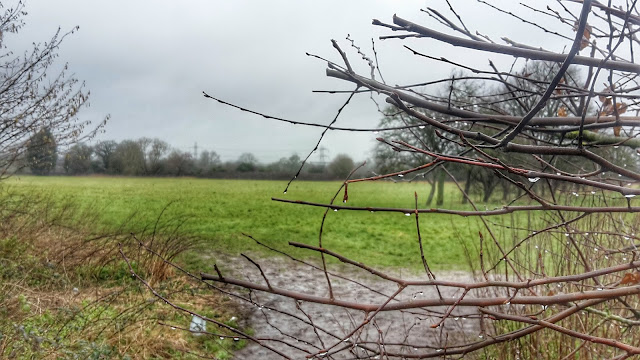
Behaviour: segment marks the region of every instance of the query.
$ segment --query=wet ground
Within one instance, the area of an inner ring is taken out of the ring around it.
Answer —
[[[280,296],[257,291],[249,293],[243,289],[239,291],[246,296],[250,296],[257,304],[244,304],[249,325],[254,331],[254,336],[283,352],[292,359],[304,359],[325,349],[332,348],[330,352],[319,358],[344,359],[393,358],[392,354],[417,354],[430,353],[462,342],[467,343],[475,341],[481,336],[480,323],[474,308],[456,308],[438,329],[431,327],[439,321],[440,315],[447,311],[447,307],[424,308],[401,311],[380,312],[371,321],[349,336],[360,325],[367,315],[363,311],[349,310],[330,305],[298,301]],[[352,281],[330,276],[335,298],[369,304],[382,304],[399,288],[395,283],[376,277],[365,271],[343,264],[333,264],[328,268],[332,273],[339,274]],[[268,258],[258,261],[272,286],[312,295],[328,297],[329,293],[324,272],[288,259],[280,258]],[[434,287],[408,287],[396,297],[400,301],[444,297],[458,297],[463,293],[459,289],[439,287],[439,291]],[[256,267],[243,258],[225,260],[228,273],[236,278],[250,280],[258,284],[266,284]],[[253,342],[249,342],[245,348],[235,353],[235,359],[282,359],[283,357]],[[473,280],[470,273],[459,271],[442,271],[435,274],[439,280],[468,282]],[[391,268],[390,275],[407,279],[427,279],[426,274]]]

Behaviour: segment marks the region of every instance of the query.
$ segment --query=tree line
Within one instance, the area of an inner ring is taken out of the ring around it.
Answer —
[[[166,141],[156,138],[147,138],[129,139],[118,142],[113,140],[100,141],[92,145],[85,143],[76,143],[66,151],[60,153],[54,137],[48,128],[44,128],[32,136],[28,142],[26,156],[19,164],[22,172],[29,172],[36,175],[63,174],[70,175],[84,175],[95,174],[133,176],[180,176],[277,179],[290,177],[297,172],[303,160],[296,154],[265,164],[260,162],[254,154],[248,152],[240,154],[236,160],[223,162],[215,151],[202,151],[197,154],[173,148]],[[354,161],[347,154],[339,154],[329,163],[307,163],[302,174],[314,179],[342,179],[355,167]]]

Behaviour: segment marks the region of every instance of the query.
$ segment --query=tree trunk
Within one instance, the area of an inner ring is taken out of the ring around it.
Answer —
[[[462,194],[461,203],[462,204],[466,204],[468,201],[467,195],[468,196],[471,189],[472,181],[472,173],[470,168],[467,172],[466,180],[464,190],[464,194]],[[466,194],[467,196],[464,195]]]
[[[444,189],[445,175],[444,171],[438,171],[437,178],[437,189],[438,191],[436,201],[436,205],[438,206],[443,205],[444,201]]]
[[[503,180],[501,181],[502,193],[502,201],[504,202],[508,201],[509,196],[510,192],[510,184],[507,180]]]
[[[435,194],[436,186],[435,180],[433,181],[429,181],[430,186],[431,186],[429,195],[428,196],[426,203],[426,206],[430,206],[433,200],[434,194]]]
[[[495,189],[495,185],[491,182],[487,180],[483,182],[484,192],[483,202],[487,204],[492,194]]]

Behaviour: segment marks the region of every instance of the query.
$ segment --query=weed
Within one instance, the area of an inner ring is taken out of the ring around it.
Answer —
[[[164,256],[173,259],[198,242],[195,237],[182,235],[181,229],[184,222],[169,217],[159,216],[149,225],[142,224],[135,236],[113,229],[107,231],[90,223],[97,218],[90,208],[59,201],[51,195],[4,192],[0,198],[0,296],[0,358],[136,359],[160,357],[193,357],[187,353],[202,353],[209,349],[224,356],[231,354],[233,347],[224,347],[194,339],[189,332],[172,332],[168,326],[158,324],[158,320],[187,325],[189,321],[141,290],[140,284],[132,279],[129,269],[117,252],[120,247],[131,254],[136,271],[154,281],[157,286],[172,301],[190,302],[202,292],[171,272],[147,253],[139,251],[138,242],[142,242]],[[228,303],[216,316],[229,319],[238,313]],[[207,295],[207,302],[200,301],[194,309],[199,311],[217,301],[215,296]]]

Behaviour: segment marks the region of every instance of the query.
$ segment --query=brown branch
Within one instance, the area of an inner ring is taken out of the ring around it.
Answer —
[[[492,114],[486,114],[468,110],[464,110],[436,103],[403,91],[402,87],[393,87],[361,76],[356,74],[348,74],[344,72],[333,69],[326,69],[327,76],[349,81],[366,86],[372,90],[382,92],[386,94],[396,93],[402,100],[418,107],[433,111],[442,114],[454,116],[468,121],[474,119],[479,119],[487,121],[496,120],[500,120],[515,125],[521,120],[521,117],[508,115]],[[568,126],[579,126],[582,121],[581,117],[570,116],[564,117],[535,117],[530,120],[529,125],[536,126],[551,126],[555,127]],[[586,116],[584,120],[585,124],[597,124],[601,125],[605,124],[611,127],[615,126],[616,116]],[[620,122],[626,126],[638,125],[640,122],[640,117],[636,116],[620,116]]]
[[[629,354],[640,354],[640,348],[625,344],[613,339],[599,337],[585,334],[569,329],[560,326],[550,322],[542,320],[532,319],[529,317],[501,313],[484,308],[479,308],[479,310],[496,318],[497,319],[503,319],[537,325],[557,331],[564,334],[590,342],[602,344],[623,350]]]
[[[640,25],[640,17],[632,14],[629,12],[622,11],[618,9],[607,6],[603,4],[598,1],[593,1],[593,6],[599,8],[607,13],[629,22],[636,25]],[[583,0],[566,0],[578,3],[583,3]]]
[[[315,303],[335,306],[368,312],[378,311],[390,311],[412,309],[427,307],[450,305],[462,306],[481,307],[503,305],[507,303],[527,305],[561,305],[583,300],[604,300],[624,296],[640,294],[640,286],[633,286],[609,289],[542,296],[529,296],[477,298],[468,298],[458,301],[460,299],[427,299],[395,302],[384,306],[380,304],[367,304],[323,297],[275,287],[271,289],[265,286],[243,280],[229,278],[221,279],[216,276],[202,273],[202,279],[215,281],[238,286],[249,289],[262,291],[298,300]]]
[[[428,37],[457,46],[489,52],[502,54],[526,58],[534,60],[540,60],[558,62],[565,62],[567,55],[548,52],[544,51],[528,49],[466,39],[445,34],[426,28],[394,15],[393,22],[400,28],[405,31],[412,32],[424,37]],[[600,67],[607,69],[623,71],[636,73],[640,72],[640,65],[627,62],[609,60],[605,62],[601,60],[593,58],[580,56],[573,57],[573,64]],[[373,25],[381,26],[383,23],[377,20],[373,20]],[[380,39],[386,39],[383,35]]]
[[[436,159],[432,162],[416,168],[394,173],[403,175],[412,172],[418,171],[430,166],[437,162],[451,162],[507,171],[511,173],[531,179],[537,179],[544,178],[591,186],[597,188],[618,192],[624,196],[629,195],[640,195],[640,189],[635,189],[582,178],[591,174],[584,174],[577,176],[571,176],[554,174],[520,168],[510,167],[500,163],[499,159],[494,159],[495,162],[488,162],[443,155],[415,147],[403,141],[393,141],[413,150],[430,156]],[[387,177],[387,175],[382,175],[375,177],[355,181],[371,180],[375,180]],[[592,175],[596,175],[602,171],[599,170]],[[480,151],[477,147],[475,150]]]
[[[260,265],[254,261],[246,255],[242,253],[241,254],[241,255],[255,266],[257,267],[261,275],[265,281],[269,289],[271,289],[271,286],[269,282]],[[221,275],[218,272],[219,276]]]
[[[539,111],[540,112],[545,105],[548,99],[556,89],[557,86],[564,77],[564,74],[572,63],[581,46],[584,30],[587,24],[587,20],[591,7],[591,0],[584,0],[576,35],[570,51],[567,55],[560,68],[534,107],[527,113],[513,130],[503,138],[499,144],[496,144],[497,147],[504,147],[516,137]]]
[[[536,205],[523,205],[521,206],[504,206],[498,209],[492,210],[482,210],[474,211],[439,208],[422,209],[418,209],[418,213],[430,213],[458,215],[463,217],[474,216],[493,216],[525,211],[537,211],[550,210],[571,212],[596,213],[634,213],[640,211],[640,207],[634,206],[617,207],[613,206],[609,207],[604,206],[592,207],[579,206],[557,205],[540,206]],[[393,212],[407,214],[413,213],[416,209],[408,208],[370,207],[362,207],[335,205],[298,200],[294,200],[277,198],[272,198],[273,201],[319,207],[323,207],[335,210],[367,211],[372,212]]]

